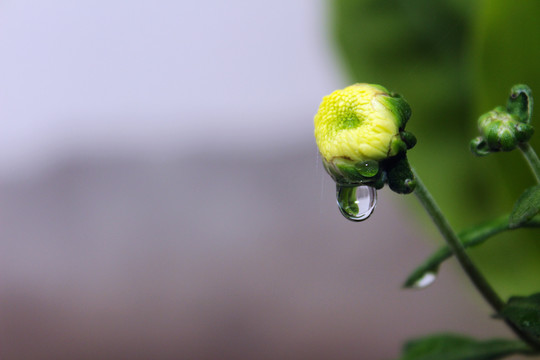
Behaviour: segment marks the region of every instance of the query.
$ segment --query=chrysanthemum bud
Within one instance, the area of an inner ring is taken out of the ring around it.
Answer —
[[[516,148],[519,144],[529,141],[534,131],[533,127],[529,124],[532,114],[532,107],[533,101],[530,88],[525,85],[515,85],[512,89],[508,99],[506,109],[502,107],[498,107],[491,111],[482,115],[478,120],[478,127],[481,135],[473,140],[470,145],[473,153],[479,156],[483,156],[492,152],[503,151],[510,151]]]
[[[414,146],[416,142],[415,136],[403,130],[412,113],[407,102],[400,96],[390,92],[382,86],[369,84],[355,84],[344,89],[335,91],[324,98],[314,119],[316,140],[326,170],[339,185],[351,186],[368,185],[379,189],[387,182],[393,191],[409,194],[414,188],[414,179],[405,155],[406,151]],[[391,173],[389,167],[398,167],[401,171]]]

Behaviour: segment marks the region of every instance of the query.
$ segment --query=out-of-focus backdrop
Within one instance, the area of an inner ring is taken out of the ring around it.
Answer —
[[[22,0],[0,2],[0,357],[4,359],[329,359],[395,358],[404,340],[433,331],[459,331],[478,336],[509,335],[503,326],[489,318],[490,312],[452,263],[445,264],[437,281],[425,291],[400,290],[404,277],[440,243],[436,233],[413,201],[381,190],[375,214],[363,224],[349,223],[336,209],[333,184],[320,165],[312,134],[312,120],[322,96],[353,81],[377,82],[404,94],[414,108],[410,128],[420,141],[410,156],[455,223],[463,227],[506,207],[515,194],[510,191],[492,200],[481,183],[493,170],[498,175],[509,173],[496,159],[476,160],[467,152],[468,139],[474,137],[475,115],[503,102],[511,84],[526,81],[538,92],[540,81],[533,45],[515,49],[519,32],[528,31],[519,41],[536,40],[539,30],[529,24],[539,10],[536,2],[526,1],[512,13],[502,1],[272,1],[104,1]],[[504,290],[513,277],[484,259],[483,263]],[[522,241],[532,260],[537,246],[525,232]],[[450,200],[470,201],[465,217]],[[515,181],[526,184],[529,179],[525,168]],[[520,18],[519,30],[507,25]],[[500,257],[495,246],[486,252]]]

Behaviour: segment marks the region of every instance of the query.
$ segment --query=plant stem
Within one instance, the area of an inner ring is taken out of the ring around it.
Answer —
[[[519,144],[519,147],[522,152],[523,155],[529,164],[535,176],[538,183],[540,183],[540,160],[538,156],[532,147],[529,143],[521,143],[523,144]]]
[[[466,252],[456,233],[453,229],[444,215],[414,169],[412,171],[416,180],[416,185],[415,194],[430,216],[456,258],[467,275],[476,288],[487,302],[491,305],[496,314],[500,313],[505,304],[476,266]],[[506,321],[506,323],[514,332],[518,336],[530,345],[536,348],[540,347],[537,341],[527,334],[523,332],[510,322]]]
[[[509,215],[505,215],[498,218],[491,220],[459,233],[458,236],[462,245],[465,249],[476,246],[483,243],[488,239],[493,236],[504,231],[513,230],[509,228]],[[412,272],[404,283],[404,287],[408,288],[414,286],[418,280],[428,272],[436,272],[441,264],[447,259],[452,257],[453,251],[446,245],[444,245],[435,252],[421,265]],[[535,218],[522,225],[521,228],[527,228],[540,227],[540,218]]]
[[[477,289],[491,306],[498,314],[504,305],[504,303],[492,288],[467,254],[457,235],[443,214],[431,195],[413,168],[413,170],[417,183],[415,193],[419,200],[430,216],[453,253],[466,273]]]

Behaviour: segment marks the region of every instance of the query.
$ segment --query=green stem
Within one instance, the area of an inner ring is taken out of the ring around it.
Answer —
[[[491,306],[498,314],[504,305],[504,303],[483,276],[467,254],[457,235],[443,214],[431,195],[417,174],[413,169],[417,184],[415,192],[419,200],[430,216],[455,256],[466,273],[477,289]]]
[[[423,206],[430,216],[460,264],[463,269],[473,284],[483,297],[491,306],[494,310],[496,314],[500,313],[505,304],[476,266],[466,252],[456,233],[453,229],[444,215],[414,169],[412,169],[416,182],[415,194]],[[530,345],[537,348],[540,346],[535,339],[532,339],[528,334],[523,332],[508,321],[505,322],[514,332],[518,336]]]
[[[476,226],[468,230],[463,231],[458,234],[460,241],[465,249],[476,246],[483,243],[488,239],[495,235],[504,231],[514,230],[509,227],[509,215],[505,215],[498,218],[486,222]],[[453,253],[447,245],[443,245],[409,275],[403,286],[407,288],[413,287],[427,272],[437,272],[440,265],[447,259],[452,257]],[[521,228],[534,228],[540,227],[540,218],[535,218],[522,225]]]
[[[540,183],[540,160],[538,156],[532,147],[529,143],[521,143],[523,144],[519,144],[519,147],[522,152],[523,155],[529,164],[535,176],[538,183]]]

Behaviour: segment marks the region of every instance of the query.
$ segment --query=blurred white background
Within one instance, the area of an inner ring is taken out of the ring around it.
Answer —
[[[242,0],[226,1],[124,1],[118,0],[74,1],[61,0],[41,1],[20,0],[0,2],[0,116],[3,125],[0,134],[0,168],[3,173],[27,169],[47,163],[67,152],[108,150],[147,153],[188,154],[202,150],[217,151],[265,152],[312,143],[312,119],[322,95],[337,87],[340,82],[327,40],[325,7],[322,1],[276,1],[265,3]]]
[[[489,310],[456,289],[460,278],[448,270],[425,292],[406,292],[399,289],[406,275],[435,247],[407,211],[407,202],[382,190],[374,216],[362,224],[347,222],[336,209],[333,184],[320,165],[312,134],[312,118],[323,95],[344,84],[330,45],[324,1],[108,1],[13,0],[0,2],[0,358],[5,359],[344,359],[395,358],[403,340],[432,331],[452,330],[487,336]]]

